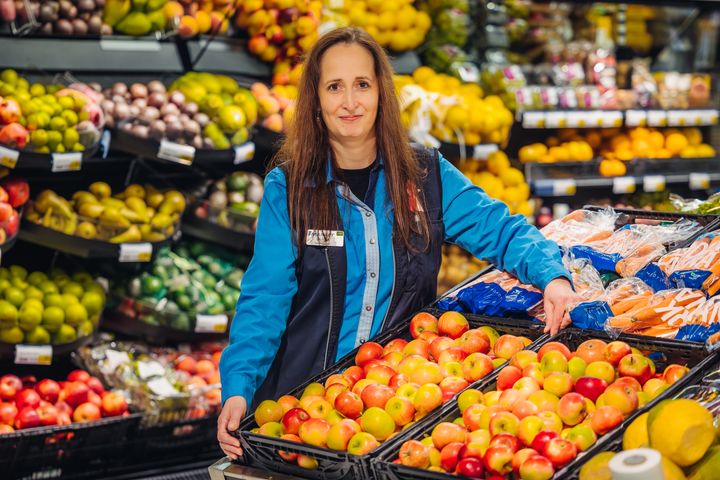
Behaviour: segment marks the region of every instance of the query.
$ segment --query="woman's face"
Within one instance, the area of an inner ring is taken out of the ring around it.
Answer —
[[[328,130],[330,138],[338,141],[371,138],[375,135],[374,125],[377,113],[379,94],[373,58],[367,50],[358,44],[346,44],[342,43],[330,47],[323,55],[320,64],[320,74],[319,97],[322,117]]]

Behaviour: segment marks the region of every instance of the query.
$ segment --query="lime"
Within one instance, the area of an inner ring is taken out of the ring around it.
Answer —
[[[12,327],[17,325],[18,313],[17,308],[12,304],[4,300],[0,300],[0,328],[7,328]]]
[[[102,297],[104,302],[105,296],[105,291],[102,286],[96,283],[92,283],[85,285],[85,288],[86,292],[91,292],[96,293]]]
[[[43,315],[42,324],[48,331],[53,332],[58,332],[64,321],[65,315],[64,311],[60,307],[54,306],[49,306],[43,311]]]
[[[46,92],[44,85],[43,85],[39,83],[35,83],[30,86],[30,94],[34,97],[43,96]]]
[[[91,275],[87,272],[80,271],[75,273],[71,276],[72,280],[78,283],[82,284],[89,283],[94,281],[92,275]]]
[[[77,327],[77,331],[78,337],[84,337],[92,334],[94,330],[94,324],[90,321],[86,321],[82,323]]]
[[[72,149],[75,144],[79,143],[80,137],[78,131],[74,128],[69,128],[64,132],[63,139],[63,143],[67,149]]]
[[[76,329],[69,325],[62,324],[54,337],[55,342],[53,343],[60,344],[67,343],[75,341],[77,338],[77,334]]]
[[[67,151],[65,147],[61,142],[60,144],[56,145],[54,149],[52,150],[56,153],[64,153]]]
[[[75,326],[79,325],[84,322],[88,321],[88,313],[84,306],[78,303],[66,305],[65,314],[65,323]]]
[[[71,281],[70,277],[64,273],[53,276],[53,280],[58,287],[61,288]]]
[[[31,142],[34,147],[40,147],[45,146],[48,142],[48,133],[44,130],[39,129],[32,132],[30,138]]]
[[[4,69],[0,74],[0,79],[3,82],[15,86],[18,82],[19,76],[17,72],[12,69]]]
[[[84,290],[81,284],[74,281],[70,281],[61,287],[61,292],[64,294],[69,294],[73,295],[78,298],[81,298],[84,292]]]
[[[32,298],[28,297],[23,304],[21,308],[21,309],[26,308],[30,308],[39,309],[40,311],[44,310],[45,307],[43,303],[40,299]]]
[[[25,280],[19,277],[13,277],[10,281],[12,285],[13,286],[21,290],[22,290],[26,289],[29,285]]]
[[[55,307],[64,308],[65,304],[65,299],[59,294],[55,293],[50,293],[45,296],[43,300],[45,308],[54,306]]]
[[[11,265],[9,268],[11,276],[19,278],[23,280],[27,279],[28,273],[27,269],[21,266],[17,265]]]
[[[62,108],[67,110],[68,109],[72,110],[75,107],[74,102],[72,97],[68,96],[57,97],[57,102]]]
[[[38,287],[44,294],[48,294],[57,293],[60,291],[54,282],[49,280],[45,280],[47,281],[42,281],[38,286]]]
[[[0,342],[8,343],[13,344],[18,344],[23,342],[24,336],[23,331],[18,327],[16,326],[11,328],[0,330]]]
[[[51,149],[55,149],[62,142],[63,138],[61,133],[57,131],[48,131],[47,134],[48,138],[47,142],[47,146]]]
[[[42,272],[38,271],[33,271],[35,272],[30,273],[27,278],[26,281],[32,285],[37,286],[41,283],[48,280],[48,278],[46,274]]]
[[[15,287],[11,287],[6,289],[3,293],[3,297],[9,302],[15,306],[19,308],[23,303],[25,299],[25,295],[21,289]]]
[[[103,307],[104,299],[101,295],[96,292],[92,291],[88,291],[81,297],[81,303],[85,308],[89,316],[91,317],[100,313]]]
[[[29,308],[24,307],[20,309],[18,316],[18,324],[21,329],[27,332],[31,331],[36,327],[41,324],[43,315],[43,310],[31,307]]]
[[[26,300],[27,299],[34,298],[34,299],[41,300],[44,298],[44,294],[40,289],[36,287],[31,285],[32,286],[27,287],[24,292]]]
[[[4,291],[7,288],[12,286],[11,282],[7,279],[0,279],[0,292]]]
[[[50,129],[54,131],[60,132],[64,132],[67,128],[67,121],[62,117],[58,116],[54,116],[50,121]]]
[[[30,344],[48,344],[51,342],[51,338],[50,333],[46,329],[41,326],[37,326],[32,330],[26,333],[25,337],[25,341]]]
[[[68,127],[72,127],[78,124],[78,116],[74,111],[70,110],[65,110],[61,113],[61,117],[65,120]],[[78,139],[79,141],[79,137],[78,135]]]
[[[61,295],[63,299],[64,303],[65,306],[73,304],[79,304],[79,298],[72,294],[66,293],[61,294]]]
[[[22,91],[28,94],[29,96],[29,92],[28,92],[30,85],[27,79],[20,77],[18,80],[16,87],[17,89]]]

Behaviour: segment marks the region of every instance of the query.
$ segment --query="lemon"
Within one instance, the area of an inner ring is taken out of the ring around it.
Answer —
[[[647,420],[649,413],[644,413],[633,421],[626,430],[623,435],[623,450],[647,447],[649,443],[647,427]]]
[[[510,168],[510,162],[506,154],[502,151],[496,151],[489,155],[487,161],[487,170],[494,174],[499,175],[503,171]]]
[[[664,456],[661,456],[661,464],[663,471],[664,480],[685,480],[687,478],[681,468],[674,464],[671,460]]]
[[[91,291],[87,291],[81,299],[81,303],[85,308],[89,316],[97,315],[102,310],[103,306],[103,297],[99,293]]]
[[[77,326],[87,321],[88,319],[88,313],[85,307],[79,303],[68,305],[65,310],[65,322],[73,326]]]
[[[57,307],[64,308],[65,301],[61,294],[55,293],[47,293],[43,299],[43,303],[46,308],[51,306]]]
[[[500,172],[499,175],[501,182],[507,187],[512,187],[517,186],[525,182],[524,176],[522,172],[516,168],[510,167]]]
[[[468,123],[468,113],[466,109],[460,106],[456,105],[451,107],[446,114],[444,121],[444,124],[451,129],[458,129],[460,130],[465,129]]]
[[[425,32],[427,32],[432,24],[432,21],[430,17],[427,13],[423,11],[418,11],[415,20],[415,27]]]
[[[609,468],[609,461],[615,456],[615,452],[603,452],[596,455],[581,467],[579,474],[579,480],[612,480],[612,474]]]
[[[413,73],[412,77],[415,82],[419,84],[423,84],[429,79],[436,75],[433,69],[427,66],[418,67]]]
[[[84,290],[81,284],[75,281],[71,281],[63,286],[61,290],[63,294],[69,294],[73,295],[78,298],[82,297]]]
[[[677,465],[683,467],[689,466],[701,459],[714,440],[713,416],[707,409],[695,401],[687,399],[665,400],[651,410],[648,419],[648,434],[651,447],[659,451]]]
[[[20,307],[23,303],[25,299],[25,295],[21,289],[14,287],[8,287],[3,293],[3,297],[10,303],[16,307]]]
[[[41,326],[38,326],[33,329],[29,331],[25,334],[25,341],[30,344],[48,344],[51,342],[51,338],[50,334],[46,329]]]

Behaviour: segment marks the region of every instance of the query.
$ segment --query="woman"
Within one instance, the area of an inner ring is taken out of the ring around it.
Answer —
[[[434,299],[443,239],[461,245],[478,257],[486,259],[544,290],[547,330],[553,333],[570,322],[564,311],[574,295],[558,249],[520,216],[510,216],[505,205],[486,196],[435,150],[411,147],[401,120],[389,60],[379,45],[363,30],[342,27],[321,37],[307,58],[299,88],[294,123],[277,157],[279,165],[268,174],[256,233],[255,254],[245,275],[227,350],[222,355],[221,366],[224,406],[218,422],[218,439],[224,452],[232,458],[242,454],[238,440],[227,432],[236,430],[249,402],[278,397],[325,368],[380,331],[393,327]]]

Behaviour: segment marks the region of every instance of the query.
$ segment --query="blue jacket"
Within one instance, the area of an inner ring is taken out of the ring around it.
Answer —
[[[504,204],[489,197],[435,150],[416,149],[428,173],[420,187],[430,219],[431,245],[427,252],[413,255],[392,237],[393,218],[386,194],[383,161],[380,157],[371,173],[368,194],[361,200],[355,197],[344,184],[338,182],[336,194],[342,225],[336,229],[342,232],[343,246],[306,246],[301,262],[297,262],[297,250],[289,223],[285,175],[278,167],[265,178],[265,190],[257,226],[254,255],[245,275],[230,334],[230,344],[223,353],[220,365],[224,399],[240,395],[256,403],[267,398],[276,398],[323,370],[364,341],[393,326],[434,300],[443,240],[460,245],[477,257],[487,259],[497,266],[542,289],[554,278],[571,276],[563,267],[557,245],[547,240],[520,215],[511,216]],[[327,182],[335,181],[328,162]]]

